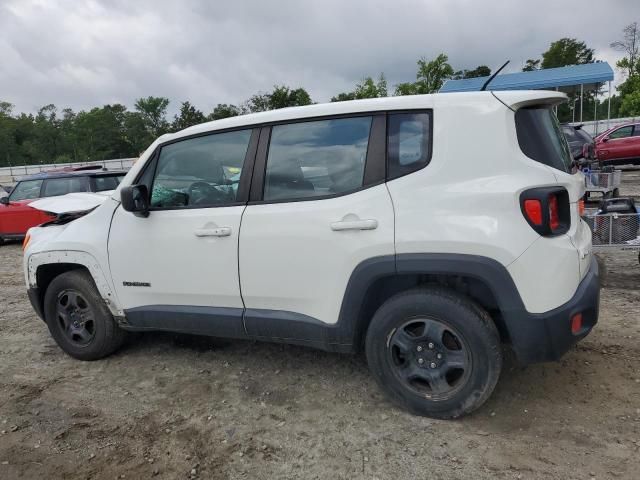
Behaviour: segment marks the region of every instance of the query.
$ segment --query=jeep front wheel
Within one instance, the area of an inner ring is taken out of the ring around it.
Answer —
[[[499,334],[489,315],[470,299],[453,291],[437,287],[412,290],[395,295],[381,306],[373,317],[366,336],[366,354],[370,369],[376,380],[394,402],[413,413],[438,418],[454,418],[470,413],[482,405],[491,394],[498,380],[502,364],[502,358]]]
[[[124,341],[126,333],[118,327],[105,303],[98,293],[92,278],[88,272],[81,270],[74,270],[62,274],[52,280],[46,291],[44,301],[44,309],[45,319],[52,336],[58,345],[69,355],[80,360],[94,360],[102,358],[110,354],[120,347]]]

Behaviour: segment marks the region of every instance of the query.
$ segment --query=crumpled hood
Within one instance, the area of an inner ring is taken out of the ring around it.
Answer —
[[[29,206],[36,209],[58,215],[65,213],[80,212],[84,212],[93,209],[106,201],[113,191],[103,191],[105,192],[89,193],[82,192],[74,193],[70,193],[65,195],[45,198],[31,202]]]

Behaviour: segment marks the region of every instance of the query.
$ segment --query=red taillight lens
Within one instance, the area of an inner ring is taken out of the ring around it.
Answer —
[[[572,334],[576,334],[580,332],[582,329],[583,318],[581,313],[577,313],[579,314],[574,315],[571,320],[571,330]]]
[[[578,201],[578,212],[581,217],[585,214],[585,203],[583,199],[582,199]]]
[[[557,196],[552,194],[553,195],[549,195],[548,201],[549,215],[549,226],[552,232],[555,232],[560,226],[559,214],[558,205],[558,201]]]
[[[526,220],[533,229],[542,236],[556,236],[568,232],[571,222],[569,196],[566,189],[562,187],[539,187],[526,190],[520,194],[520,203],[521,211]]]
[[[543,215],[542,204],[540,200],[534,199],[524,200],[524,210],[530,222],[538,226],[542,225],[543,221]]]

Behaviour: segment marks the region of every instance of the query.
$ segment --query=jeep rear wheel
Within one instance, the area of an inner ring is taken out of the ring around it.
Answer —
[[[98,292],[93,280],[88,272],[81,270],[75,270],[61,274],[52,281],[45,294],[44,305],[45,319],[52,336],[58,345],[69,355],[80,360],[94,360],[102,358],[110,354],[120,347],[125,339],[126,333],[119,328]]]
[[[491,394],[498,380],[502,364],[500,340],[496,327],[486,312],[468,298],[453,291],[435,287],[412,290],[395,295],[381,306],[372,319],[366,338],[366,352],[370,370],[377,381],[395,403],[416,414],[439,418],[454,418],[470,413],[482,405]]]

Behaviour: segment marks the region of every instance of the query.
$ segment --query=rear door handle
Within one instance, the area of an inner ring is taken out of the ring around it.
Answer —
[[[375,219],[365,219],[363,220],[345,220],[331,223],[331,229],[334,231],[357,230],[371,230],[376,229],[378,225],[378,221]]]
[[[230,236],[233,230],[229,227],[218,227],[216,228],[208,228],[196,229],[194,232],[197,237],[211,237],[209,236],[219,237]]]

